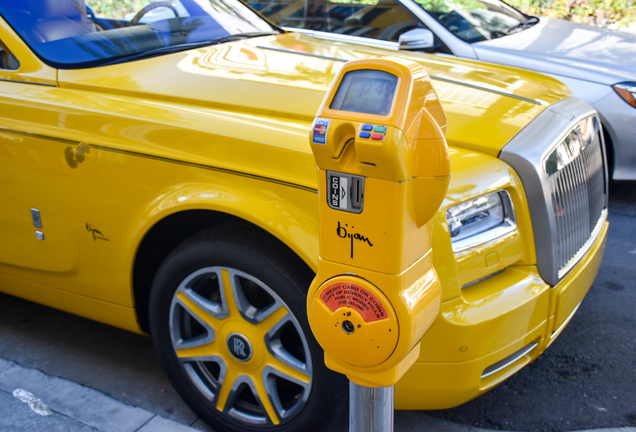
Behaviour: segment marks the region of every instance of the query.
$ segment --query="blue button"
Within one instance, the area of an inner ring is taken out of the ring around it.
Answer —
[[[362,126],[362,130],[365,131],[372,131],[374,127],[374,126],[370,124],[366,124]]]
[[[360,132],[359,136],[361,137],[359,138],[370,138],[371,134],[368,132]]]

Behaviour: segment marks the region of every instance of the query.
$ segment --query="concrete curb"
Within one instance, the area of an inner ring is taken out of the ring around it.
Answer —
[[[61,378],[50,376],[36,369],[22,367],[16,363],[0,358],[0,430],[25,431],[41,430],[51,432],[200,432],[200,430],[162,417],[156,414],[134,406],[122,403],[104,393]],[[500,432],[450,422],[408,411],[396,412],[394,427],[396,432]],[[13,396],[15,389],[24,389],[40,399],[53,413],[49,416],[39,415],[26,403]],[[593,429],[578,432],[636,432],[634,427]],[[418,416],[418,422],[409,421],[413,414]]]
[[[11,361],[0,359],[0,430],[40,430],[50,432],[64,431],[137,432],[193,432],[197,430],[190,427],[159,416],[154,413],[120,402],[103,393],[64,379],[53,377],[35,369],[25,368]],[[25,403],[12,396],[15,389],[23,389],[31,393],[42,401],[52,413],[50,416],[39,415]]]

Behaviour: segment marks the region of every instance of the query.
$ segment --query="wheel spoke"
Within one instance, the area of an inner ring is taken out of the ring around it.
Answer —
[[[257,279],[236,271],[230,270],[228,274],[231,281],[232,291],[237,309],[243,318],[247,321],[253,324],[257,324],[265,319],[280,308],[284,304],[277,295],[276,295],[261,282]],[[249,299],[245,291],[244,283],[249,285],[256,286],[261,293],[265,293],[271,299],[271,303],[259,307],[254,305]]]
[[[264,327],[268,330],[264,337],[264,341],[269,352],[280,366],[276,367],[280,372],[294,377],[300,381],[305,382],[305,377],[311,377],[311,363],[307,356],[303,361],[290,353],[284,346],[280,337],[280,331],[284,325],[292,325],[298,334],[300,334],[300,329],[291,314],[285,314],[273,323],[270,328]],[[297,342],[302,344],[305,353],[309,352],[308,346],[304,338]],[[268,320],[261,323],[264,325],[269,323],[279,316],[280,312],[275,313]],[[289,369],[290,373],[285,372]]]
[[[238,383],[235,383],[238,375],[234,369],[230,367],[226,371],[225,376],[220,379],[218,385],[216,399],[216,407],[219,411],[224,412],[228,403],[228,401],[232,402],[236,397],[236,393],[238,389]]]
[[[221,318],[223,310],[222,305],[217,304],[208,300],[204,298],[198,294],[193,290],[189,288],[180,288],[178,291],[181,295],[187,297],[190,301],[198,306],[202,310],[207,314],[217,318]]]
[[[304,368],[298,368],[275,358],[270,362],[270,366],[275,369],[281,374],[279,376],[298,383],[310,384],[311,378],[306,372]]]
[[[308,399],[311,386],[310,377],[303,374],[299,375],[300,380],[295,379],[298,373],[284,364],[278,363],[273,366],[267,366],[263,369],[262,376],[262,382],[271,401],[280,419],[285,420],[291,418],[301,410],[304,404]],[[277,380],[282,380],[292,382],[301,389],[295,397],[297,402],[286,408],[283,405],[277,384]],[[278,368],[286,370],[281,372]]]
[[[286,307],[280,306],[275,310],[270,313],[260,322],[255,326],[261,333],[264,338],[267,334],[272,332],[272,329],[279,328],[281,324],[287,321],[287,316],[289,312]]]
[[[274,425],[278,425],[280,422],[279,417],[276,410],[272,404],[268,395],[268,392],[264,383],[261,379],[257,379],[255,383],[255,388],[256,392],[255,396],[256,396],[269,417],[271,421]]]
[[[307,363],[301,361],[293,356],[284,348],[280,339],[277,335],[279,330],[287,323],[292,321],[291,315],[285,307],[281,307],[256,326],[262,331],[263,339],[272,358],[271,364],[283,374],[293,377],[299,381],[309,383],[311,370]]]
[[[216,406],[219,411],[223,412],[227,412],[231,415],[242,418],[248,417],[252,417],[252,422],[257,418],[253,416],[248,416],[234,409],[234,405],[242,390],[243,385],[247,385],[250,389],[253,395],[272,423],[276,425],[280,423],[277,413],[270,401],[264,385],[260,380],[254,380],[250,375],[244,374],[238,374],[228,370],[222,382],[219,383],[220,389],[217,394]]]
[[[212,268],[204,268],[194,273],[184,280],[178,288],[177,292],[181,293],[189,299],[207,314],[221,320],[228,317],[228,310],[225,295],[222,285],[223,284],[222,269],[214,267]],[[195,289],[201,285],[204,285],[207,281],[217,286],[217,291],[219,291],[219,301],[216,302],[199,294]]]
[[[221,354],[218,349],[216,342],[208,343],[202,343],[198,346],[194,346],[176,350],[176,354],[178,358],[182,361],[188,362],[195,361],[204,361],[208,360],[211,356],[220,356]]]
[[[184,370],[192,382],[199,390],[204,397],[213,404],[216,396],[217,387],[216,383],[223,380],[228,368],[224,359],[220,356],[209,356],[211,357],[198,358],[194,361],[186,361],[182,362]],[[215,363],[218,369],[218,374],[211,374],[209,369],[203,362]]]
[[[235,293],[237,288],[234,286],[237,282],[235,277],[232,277],[228,269],[222,268],[222,278],[221,289],[224,294],[225,303],[228,313],[230,317],[238,316],[240,314],[239,307],[236,302],[236,298]]]
[[[192,296],[187,294],[185,290],[178,290],[176,297],[181,305],[189,315],[196,319],[208,332],[214,332],[214,326],[219,326],[220,320],[209,312],[209,310],[201,307],[199,303],[195,302],[192,298]]]

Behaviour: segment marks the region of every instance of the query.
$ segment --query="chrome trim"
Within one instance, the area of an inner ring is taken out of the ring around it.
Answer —
[[[500,269],[500,270],[481,278],[469,283],[468,283],[461,287],[462,290],[467,288],[491,278],[498,275],[504,271],[504,269]]]
[[[516,224],[512,225],[508,224],[499,226],[490,230],[452,244],[453,253],[458,253],[475,247],[504,237],[516,231],[517,227]]]
[[[607,218],[607,209],[603,209],[601,216],[598,220],[594,229],[592,233],[588,239],[578,252],[573,256],[567,264],[558,271],[558,275],[560,279],[564,277],[578,262],[591,248],[593,244],[596,240],[602,229],[603,225]]]
[[[552,340],[554,340],[560,333],[571,320],[577,311],[580,306],[580,302],[570,314],[559,327],[558,329],[551,333],[550,338]]]
[[[311,30],[299,28],[282,27],[285,31],[305,34],[309,36],[331,41],[349,43],[364,45],[387,50],[399,51],[399,44],[396,42],[386,41],[375,39],[349,35]]]
[[[35,231],[36,239],[43,241],[44,239],[44,233],[41,231]]]
[[[492,365],[486,368],[482,374],[480,379],[483,379],[496,373],[512,365],[521,358],[529,353],[537,347],[539,343],[533,342],[520,350]]]
[[[508,97],[514,98],[520,100],[538,105],[543,105],[544,103],[531,99],[497,90],[492,89],[470,84],[448,79],[435,76],[430,76],[430,78],[441,81],[459,85],[480,90],[486,91]]]
[[[595,226],[606,219],[607,199],[607,174],[602,133],[598,133],[594,141],[585,151],[594,151],[589,161],[585,152],[564,170],[561,179],[554,175],[550,178],[546,172],[546,159],[578,125],[582,120],[598,114],[589,104],[577,98],[570,98],[549,106],[511,140],[501,151],[500,158],[513,167],[521,179],[529,205],[535,244],[538,270],[542,278],[552,286],[556,285],[586,252],[584,243],[589,240],[591,244],[598,235]],[[587,222],[588,229],[584,239],[576,229],[583,229]],[[557,213],[565,211],[567,218],[557,218]]]
[[[37,228],[42,229],[43,227],[40,213],[38,209],[32,208],[31,207],[31,212],[32,220],[34,227]]]
[[[546,156],[544,160],[544,166],[546,174],[550,177],[555,174],[565,171],[569,165],[577,160],[594,141],[600,130],[600,125],[597,117],[593,116],[584,121],[586,130],[585,136],[577,130],[571,132],[556,146]]]
[[[377,48],[399,51],[399,44],[394,42],[382,41],[375,39],[346,35],[337,34],[313,30],[309,30],[293,28],[284,28],[285,30],[304,34],[321,39],[339,42],[369,46]],[[430,75],[430,78],[436,80],[471,88],[513,98],[538,105],[543,105],[544,103],[539,101],[527,98],[510,93],[450,79]],[[290,50],[273,48],[262,46],[258,46],[258,48],[281,52],[325,59],[345,62],[350,61],[343,59],[334,57],[330,57]]]
[[[559,269],[558,278],[563,277],[583,255],[583,250],[590,247],[590,239],[595,239],[606,216],[605,207],[599,197],[603,195],[605,186],[603,178],[603,165],[600,132],[600,124],[596,117],[591,117],[579,124],[588,129],[585,138],[579,128],[572,132],[547,155],[544,163],[547,182],[551,192],[555,215],[558,247],[555,265]]]
[[[82,143],[78,141],[69,140],[48,135],[44,135],[28,132],[21,131],[17,130],[0,127],[0,133],[5,133],[32,138],[43,139],[58,142],[63,144],[78,145]]]
[[[343,62],[348,62],[348,60],[332,57],[325,56],[314,54],[297,51],[291,50],[281,49],[263,46],[257,46],[257,48],[261,49],[293,54],[329,60]]]
[[[0,127],[0,133],[7,133],[9,134],[47,140],[72,145],[79,145],[84,144],[88,146],[92,149],[145,158],[163,162],[178,164],[186,166],[214,171],[259,180],[266,181],[307,191],[313,193],[318,193],[317,189],[306,186],[277,179],[273,177],[266,177],[225,168],[219,166],[205,165],[184,160],[168,158],[148,153],[144,153],[94,144],[79,142],[56,137],[14,130]]]
[[[26,84],[42,86],[49,87],[57,87],[57,85],[53,84],[43,83],[31,82],[27,81],[15,80],[0,78],[0,82],[6,82],[13,83]]]

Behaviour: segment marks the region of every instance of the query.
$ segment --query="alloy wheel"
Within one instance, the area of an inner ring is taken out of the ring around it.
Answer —
[[[177,288],[170,307],[169,323],[172,345],[181,367],[197,388],[217,410],[243,423],[255,426],[280,425],[291,421],[305,406],[311,390],[312,366],[308,343],[297,320],[283,300],[267,285],[250,275],[235,269],[226,267],[208,267],[197,270],[185,278]]]

